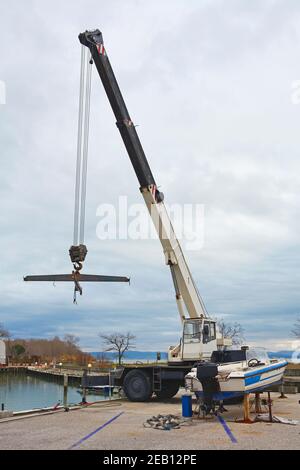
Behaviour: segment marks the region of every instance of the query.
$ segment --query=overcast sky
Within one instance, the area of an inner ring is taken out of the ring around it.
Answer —
[[[106,48],[132,118],[135,123],[156,180],[165,194],[166,202],[204,204],[205,212],[203,249],[186,253],[190,267],[209,312],[230,322],[237,321],[243,325],[248,343],[266,346],[271,350],[290,348],[293,340],[290,331],[300,311],[300,245],[299,241],[300,221],[300,106],[292,97],[292,83],[300,79],[300,3],[296,0],[275,1],[135,0],[33,1],[1,0],[0,80],[6,84],[6,104],[0,104],[1,171],[0,176],[0,231],[1,240],[0,321],[17,337],[48,337],[73,333],[80,337],[82,347],[88,350],[100,349],[99,332],[130,331],[137,336],[137,349],[164,350],[179,339],[181,329],[171,280],[158,240],[97,240],[97,207],[103,203],[116,204],[120,195],[127,195],[130,203],[142,202],[137,181],[115,125],[115,121],[97,73],[93,71],[86,237],[89,251],[84,273],[129,275],[132,285],[119,284],[86,286],[77,306],[72,305],[72,285],[23,284],[23,274],[67,273],[71,268],[68,253],[72,239],[80,54],[77,33],[98,27],[103,33]]]

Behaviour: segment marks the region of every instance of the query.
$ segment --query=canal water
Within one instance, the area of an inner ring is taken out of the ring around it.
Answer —
[[[0,408],[2,403],[4,403],[5,410],[15,411],[19,411],[52,406],[56,405],[60,401],[63,405],[63,385],[45,378],[27,375],[25,371],[19,371],[17,372],[0,372]],[[77,404],[81,401],[82,397],[78,392],[79,387],[75,385],[69,385],[68,390],[68,404]],[[104,395],[89,395],[87,395],[87,402],[104,400]]]

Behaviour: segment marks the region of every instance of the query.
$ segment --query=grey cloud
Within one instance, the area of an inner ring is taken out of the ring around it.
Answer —
[[[47,4],[38,1],[12,2],[2,6],[0,51],[1,59],[0,79],[7,83],[7,104],[0,107],[1,171],[0,175],[1,269],[1,293],[0,320],[17,335],[32,336],[62,334],[68,330],[79,335],[83,346],[89,348],[98,344],[97,332],[101,328],[129,327],[138,337],[139,344],[151,349],[165,348],[179,338],[180,328],[170,276],[157,241],[98,241],[95,235],[97,206],[103,202],[115,202],[119,194],[128,194],[129,203],[142,202],[135,176],[131,168],[99,79],[94,72],[92,106],[86,239],[89,250],[85,272],[131,275],[132,286],[88,286],[77,307],[73,308],[71,286],[24,285],[22,275],[29,273],[65,272],[70,269],[67,251],[71,243],[77,123],[79,56],[78,32],[86,28],[101,27],[109,55],[154,172],[169,202],[205,203],[205,243],[201,251],[187,253],[194,276],[210,312],[244,324],[249,341],[274,338],[274,345],[288,341],[291,326],[299,311],[299,193],[299,107],[290,103],[291,82],[299,77],[299,34],[297,26],[300,9],[297,1],[210,2],[184,1],[144,2],[54,1]]]

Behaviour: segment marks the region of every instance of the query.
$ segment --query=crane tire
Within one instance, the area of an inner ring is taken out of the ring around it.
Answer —
[[[151,381],[149,376],[146,372],[139,370],[130,370],[125,377],[123,384],[123,389],[127,398],[131,401],[136,402],[142,402],[146,401],[150,399],[152,395],[152,388]]]

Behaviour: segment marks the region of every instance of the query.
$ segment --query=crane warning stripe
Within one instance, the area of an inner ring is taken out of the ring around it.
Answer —
[[[97,44],[97,47],[96,45],[99,55],[106,55],[106,52],[104,47],[103,44]]]

